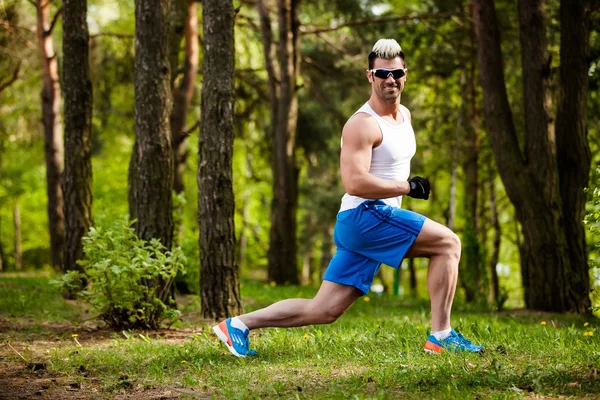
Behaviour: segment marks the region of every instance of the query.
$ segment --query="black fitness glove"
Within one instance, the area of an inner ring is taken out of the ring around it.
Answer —
[[[408,180],[410,187],[410,191],[407,195],[414,198],[427,200],[429,198],[430,190],[430,184],[427,178],[423,178],[418,176],[414,176]]]

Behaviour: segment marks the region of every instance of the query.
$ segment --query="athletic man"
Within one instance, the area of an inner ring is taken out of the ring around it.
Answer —
[[[430,259],[427,281],[427,287],[431,302],[431,332],[426,341],[424,349],[429,352],[454,351],[481,352],[483,347],[472,343],[450,328],[450,314],[456,286],[461,248],[460,240],[450,229],[419,214],[400,208],[403,195],[428,200],[431,188],[427,179],[415,176],[409,179],[410,161],[417,149],[409,110],[399,103],[407,75],[405,56],[398,43],[392,39],[381,39],[374,46],[368,58],[369,67],[365,74],[372,87],[370,98],[347,122],[342,131],[341,168],[342,181],[347,193],[343,196],[334,231],[334,240],[338,250],[329,265],[318,293],[313,299],[287,299],[262,309],[223,321],[212,329],[235,356],[242,357],[257,354],[249,345],[248,335],[250,329],[269,327],[293,327],[334,322],[361,296],[368,293],[375,275],[381,263],[398,268],[405,257],[426,257]]]

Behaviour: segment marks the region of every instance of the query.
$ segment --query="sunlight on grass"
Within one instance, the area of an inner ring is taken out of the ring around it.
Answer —
[[[286,329],[264,329],[251,332],[250,338],[258,353],[257,357],[241,359],[233,357],[212,334],[209,321],[183,319],[172,333],[187,329],[191,332],[168,340],[163,336],[169,332],[116,332],[108,338],[95,339],[93,334],[80,335],[74,332],[65,332],[64,339],[48,346],[43,356],[35,356],[47,364],[49,372],[81,380],[101,379],[103,393],[109,394],[135,387],[172,387],[227,399],[276,397],[291,398],[372,398],[376,399],[403,398],[521,398],[528,395],[545,396],[600,396],[600,349],[596,332],[598,322],[587,317],[521,312],[499,314],[483,312],[454,312],[453,326],[475,342],[486,345],[487,354],[453,354],[429,355],[421,351],[429,328],[429,312],[426,302],[383,295],[370,297],[369,301],[359,301],[335,324]],[[43,315],[59,320],[71,315],[59,294],[46,290],[47,279],[0,279],[4,307],[0,316],[24,319],[36,315],[33,324]],[[315,295],[316,288],[265,286],[263,282],[243,281],[244,301],[249,311],[286,297]],[[20,307],[18,298],[36,287],[41,300],[31,299]],[[186,302],[185,311],[191,314],[198,305],[197,298]],[[3,337],[19,341],[19,332],[9,330]],[[45,314],[38,312],[42,303],[51,311]],[[12,353],[11,362],[22,362]]]

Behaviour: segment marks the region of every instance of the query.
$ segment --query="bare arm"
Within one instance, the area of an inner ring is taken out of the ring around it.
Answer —
[[[380,129],[373,117],[366,115],[358,114],[345,125],[342,133],[343,141],[340,160],[342,182],[347,193],[356,196],[369,199],[381,199],[405,195],[410,192],[410,184],[406,181],[385,180],[369,174],[373,147],[379,143],[381,139]]]

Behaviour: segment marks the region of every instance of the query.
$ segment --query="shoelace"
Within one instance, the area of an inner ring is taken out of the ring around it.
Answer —
[[[246,349],[246,354],[244,355],[252,355],[256,354],[256,351],[250,349],[250,344],[248,336],[243,334],[238,334],[237,336],[243,340],[243,344],[245,349]]]
[[[467,345],[472,345],[472,342],[466,339],[461,333],[457,333],[457,334],[460,339],[460,341]]]
[[[465,349],[472,345],[472,343],[468,340],[461,334],[459,333],[454,334],[456,335],[449,336],[446,340],[455,346],[460,349]]]

